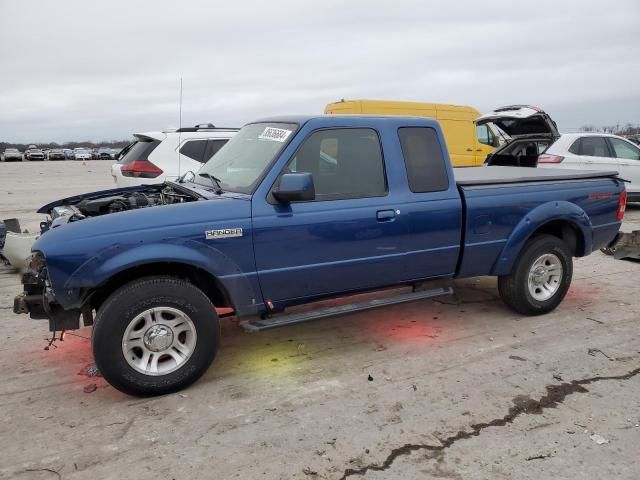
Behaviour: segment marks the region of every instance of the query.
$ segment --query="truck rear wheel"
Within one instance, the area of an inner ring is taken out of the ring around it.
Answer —
[[[147,277],[127,284],[116,291],[103,303],[96,316],[92,339],[93,352],[96,364],[105,379],[113,386],[124,393],[141,396],[159,395],[179,390],[191,384],[201,377],[213,361],[219,345],[220,329],[218,317],[210,300],[202,291],[188,282],[168,277]]]
[[[555,309],[564,298],[570,286],[573,272],[572,255],[566,243],[553,235],[540,235],[529,240],[525,245],[510,275],[500,276],[498,280],[498,287],[501,298],[508,306],[517,312],[529,316],[545,314]]]

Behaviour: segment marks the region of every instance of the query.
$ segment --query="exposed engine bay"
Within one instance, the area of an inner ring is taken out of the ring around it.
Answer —
[[[127,191],[112,191],[98,192],[92,195],[72,197],[63,201],[61,205],[54,206],[47,212],[50,218],[40,224],[41,233],[64,224],[81,220],[87,218],[131,210],[196,201],[201,198],[196,194],[190,191],[177,188],[169,184],[142,186],[137,189],[127,189]]]

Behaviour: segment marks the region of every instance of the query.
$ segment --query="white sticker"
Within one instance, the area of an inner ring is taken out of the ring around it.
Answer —
[[[262,134],[257,138],[261,139],[279,142],[284,142],[292,132],[289,130],[271,127],[266,127]]]

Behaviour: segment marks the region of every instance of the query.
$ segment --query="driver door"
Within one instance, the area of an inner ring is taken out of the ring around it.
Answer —
[[[381,145],[377,131],[369,128],[334,128],[317,130],[307,137],[289,161],[283,173],[308,172],[312,174],[315,188],[315,200],[280,203],[270,194],[266,200],[255,207],[253,212],[254,248],[258,275],[264,298],[275,303],[282,301],[347,292],[397,283],[402,278],[404,265],[401,254],[408,234],[407,224],[397,213],[399,200],[388,190]]]

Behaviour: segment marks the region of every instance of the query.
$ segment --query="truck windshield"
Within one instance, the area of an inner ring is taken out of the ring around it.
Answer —
[[[230,140],[199,170],[199,174],[206,174],[197,176],[197,183],[208,186],[212,184],[205,177],[212,176],[219,180],[222,190],[250,194],[255,188],[262,177],[265,171],[277,155],[291,139],[298,126],[294,124],[274,123],[258,123],[246,125]]]

